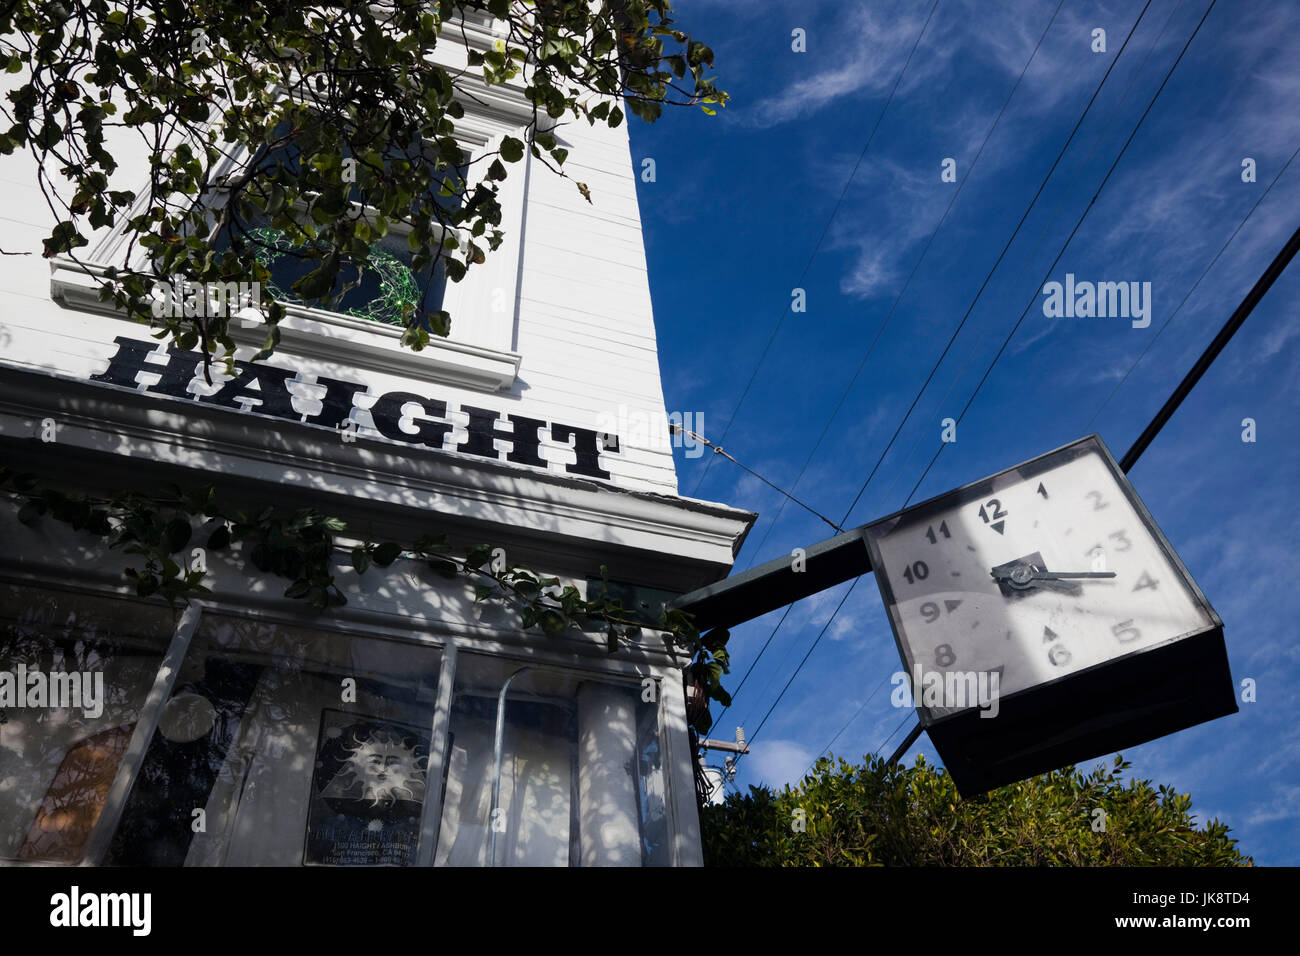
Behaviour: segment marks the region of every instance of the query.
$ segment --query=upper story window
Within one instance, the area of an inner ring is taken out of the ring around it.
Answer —
[[[518,278],[531,156],[525,155],[521,163],[510,165],[507,179],[497,183],[504,241],[459,282],[449,281],[441,268],[413,270],[408,228],[393,218],[377,229],[373,210],[356,207],[367,250],[340,250],[344,263],[334,288],[307,297],[291,289],[297,280],[318,267],[323,250],[309,248],[303,238],[277,234],[265,220],[226,225],[214,238],[214,244],[229,243],[232,229],[254,233],[259,257],[271,272],[271,288],[262,290],[286,305],[286,317],[280,322],[281,352],[317,355],[361,369],[401,373],[409,378],[490,391],[510,388],[515,383],[522,357],[514,351]],[[443,204],[473,194],[503,136],[519,136],[532,117],[532,106],[512,84],[489,87],[471,72],[457,78],[464,115],[456,120],[454,135],[462,154],[450,163],[446,155],[435,155],[435,186],[459,176],[467,188],[436,197]],[[129,262],[125,220],[148,212],[148,189],[139,189],[137,206],[74,260],[66,256],[55,261],[51,281],[51,296],[66,307],[116,315],[116,307],[99,299],[102,272],[110,266],[146,269],[147,259],[137,245]],[[427,346],[418,353],[401,344],[409,308],[416,303],[427,317],[445,310],[452,318],[448,336],[431,335]],[[489,48],[497,35],[492,18],[466,10],[464,21],[456,25],[448,56],[455,60],[457,45]],[[264,344],[265,330],[250,312],[230,324],[235,342],[256,349]],[[295,162],[291,143],[263,151],[257,162]],[[235,153],[225,158],[216,176],[245,168],[249,154]],[[216,188],[200,199],[216,211],[223,199]],[[442,233],[443,242],[468,242],[469,235]]]
[[[443,308],[448,284],[441,258],[430,269],[414,270],[410,224],[385,220],[358,202],[360,192],[354,186],[348,197],[357,224],[356,234],[366,254],[342,255],[340,272],[327,294],[304,297],[294,291],[294,285],[328,258],[333,250],[303,234],[293,235],[274,227],[264,214],[245,221],[235,215],[227,217],[212,246],[221,252],[236,244],[249,250],[272,275],[265,292],[288,306],[317,309],[404,329],[412,313],[417,324],[432,332],[436,327],[430,318]],[[449,211],[460,207],[467,182],[468,158],[464,153],[450,162],[433,143],[423,139],[403,149],[390,150],[385,163],[424,163],[430,171],[431,183],[426,200]],[[255,168],[298,175],[302,154],[298,130],[283,122],[270,136],[270,143],[250,165]],[[305,204],[298,205],[292,218],[301,223],[311,223],[311,213]],[[435,240],[457,242],[453,233],[434,224]],[[367,158],[356,158],[345,141],[342,161],[357,164]]]

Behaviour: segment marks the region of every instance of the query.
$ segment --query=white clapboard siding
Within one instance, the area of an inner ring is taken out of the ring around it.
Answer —
[[[322,375],[365,383],[369,396],[400,390],[447,402],[452,410],[469,405],[600,431],[621,416],[638,423],[617,454],[602,454],[601,462],[620,486],[675,493],[676,478],[666,425],[655,334],[633,166],[625,124],[616,129],[569,118],[554,132],[570,150],[563,179],[532,158],[509,167],[515,191],[525,205],[517,235],[506,241],[519,243],[516,284],[507,297],[514,310],[512,333],[499,346],[520,354],[518,377],[507,390],[483,391],[430,376],[349,367],[346,346],[331,360],[297,353],[286,343],[269,363],[296,369],[304,384]],[[0,157],[0,179],[6,200],[0,214],[0,249],[29,255],[0,255],[0,361],[79,379],[104,371],[118,335],[149,341],[149,326],[63,307],[51,299],[51,263],[42,257],[41,240],[56,221],[37,186],[33,160],[26,153]],[[140,143],[121,137],[114,145],[123,161],[112,188],[142,188],[146,157]],[[468,303],[480,302],[491,272],[473,267],[457,293]],[[305,384],[293,388],[296,408],[305,415],[320,409],[315,389]],[[544,440],[541,453],[557,471],[573,459],[573,451]],[[453,315],[453,341],[474,323],[474,307]],[[578,180],[589,185],[593,200],[589,204],[575,187]],[[12,88],[18,78],[7,77],[0,87]],[[453,433],[451,442],[464,438],[463,426]],[[359,411],[354,415],[364,427],[369,416]],[[452,412],[451,420],[464,422],[464,413]],[[198,395],[211,390],[195,385]]]

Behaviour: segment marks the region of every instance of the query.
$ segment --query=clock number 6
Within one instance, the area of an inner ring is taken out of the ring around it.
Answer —
[[[918,581],[923,580],[928,577],[929,571],[928,566],[922,561],[918,560],[904,570],[903,576],[910,585]]]
[[[1056,644],[1049,649],[1048,656],[1051,663],[1056,666],[1065,666],[1071,661],[1072,656],[1067,648],[1062,644]]]

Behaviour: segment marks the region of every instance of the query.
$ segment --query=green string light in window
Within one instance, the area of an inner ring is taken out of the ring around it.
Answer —
[[[372,246],[369,257],[364,262],[356,264],[378,276],[380,293],[363,308],[348,308],[341,313],[365,320],[402,327],[406,325],[404,314],[406,307],[417,308],[421,297],[421,291],[415,275],[409,266],[388,250]],[[282,231],[264,227],[250,230],[249,234],[258,244],[254,252],[255,259],[269,270],[275,262],[286,254],[304,248],[292,243]],[[272,282],[267,282],[268,290],[273,297],[285,301],[305,304],[288,290],[282,290]]]

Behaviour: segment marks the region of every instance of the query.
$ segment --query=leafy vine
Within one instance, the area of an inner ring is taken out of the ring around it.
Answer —
[[[37,476],[0,466],[0,490],[22,501],[17,516],[21,524],[32,525],[46,517],[102,539],[107,548],[143,559],[123,572],[142,598],[156,597],[176,605],[211,591],[203,582],[207,567],[188,567],[176,557],[193,546],[234,556],[247,568],[287,580],[284,597],[304,601],[319,612],[348,603],[335,581],[336,555],[345,550],[336,538],[348,530],[345,521],[310,508],[288,510],[271,505],[255,509],[230,507],[220,501],[212,485],[187,490],[170,483],[154,493],[125,492],[109,497],[72,493],[50,486]],[[363,540],[350,549],[350,565],[359,575],[394,565],[401,558],[421,562],[430,572],[451,580],[463,575],[473,581],[476,604],[495,600],[518,609],[522,628],[557,637],[570,629],[603,631],[610,654],[652,627],[601,586],[601,594],[586,598],[576,586],[504,561],[504,549],[477,543],[458,555],[448,535],[426,533],[406,542]],[[731,705],[720,678],[729,671],[728,632],[719,628],[701,635],[686,611],[665,608],[653,625],[670,643],[691,656],[684,677],[701,687],[706,697]],[[692,722],[698,732],[707,732],[710,718],[705,708]],[[607,585],[608,569],[601,566],[602,582]]]

